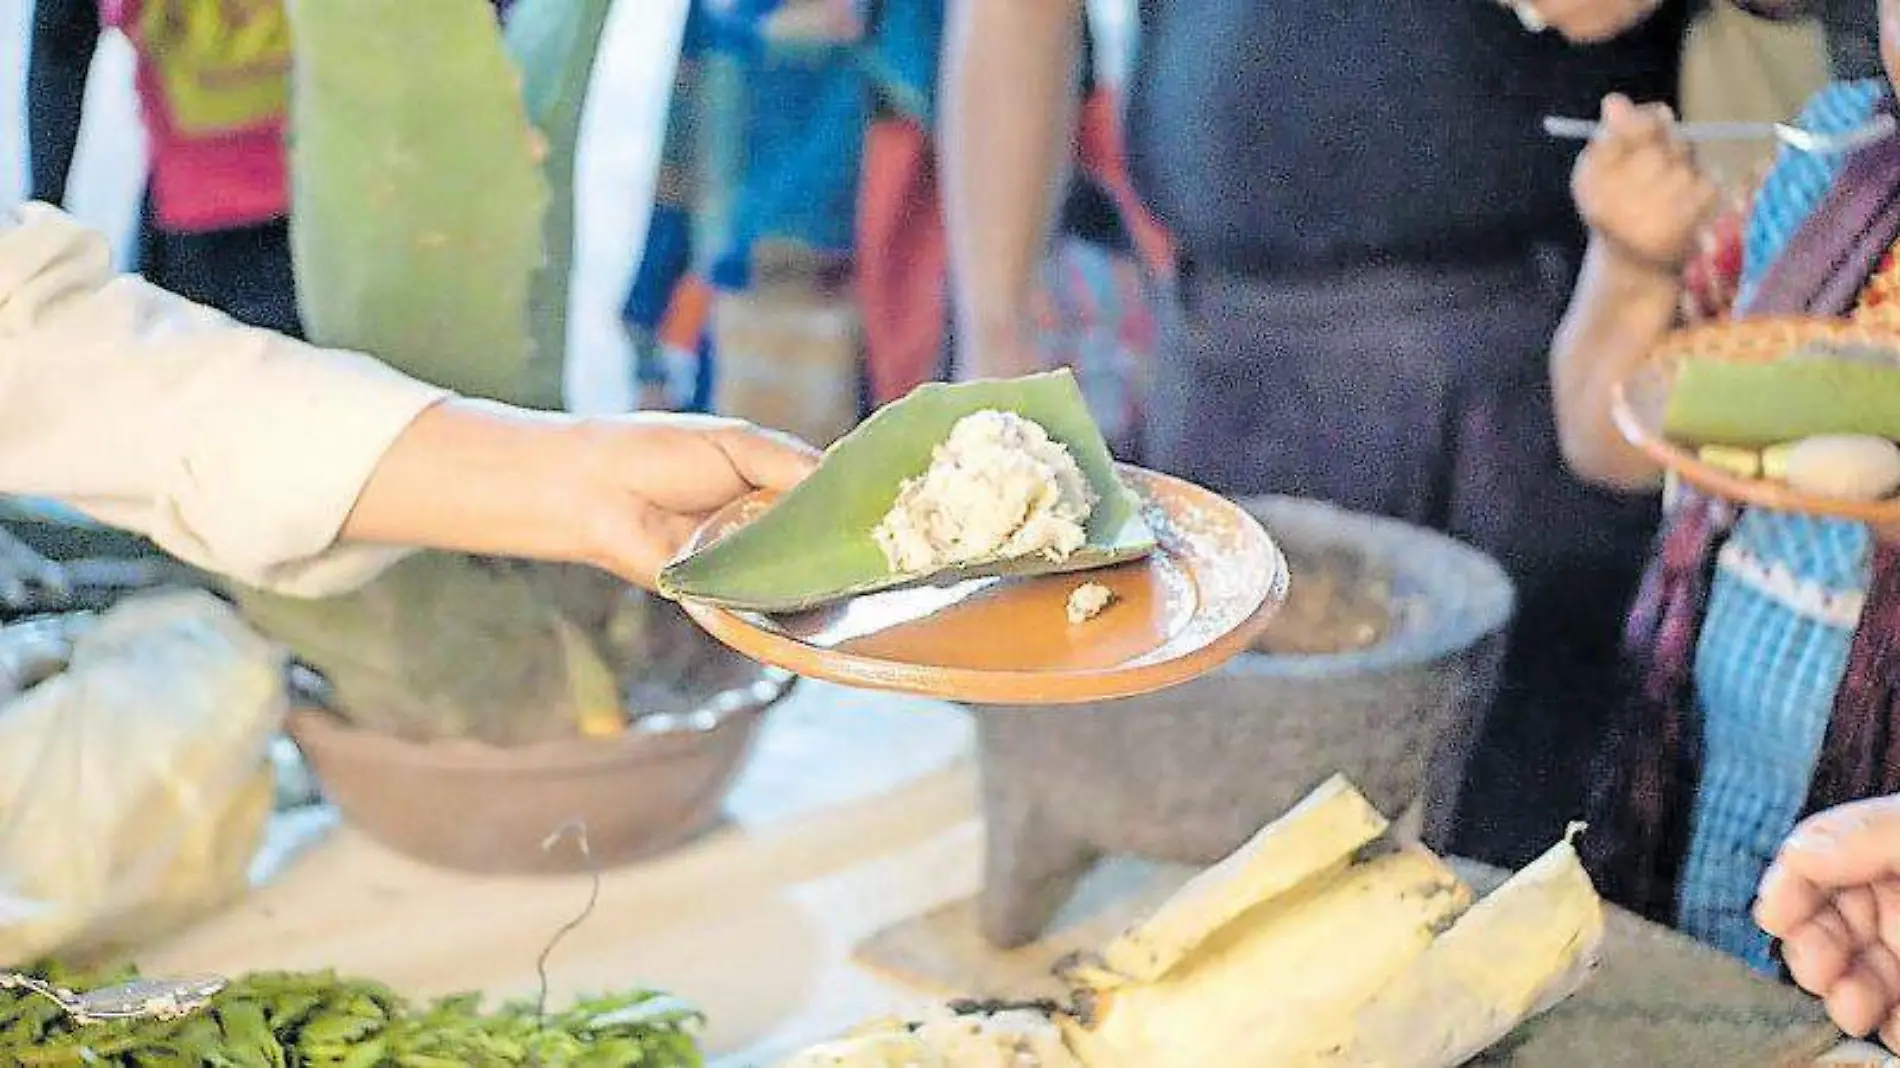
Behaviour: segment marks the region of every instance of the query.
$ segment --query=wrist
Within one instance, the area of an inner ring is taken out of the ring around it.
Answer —
[[[1682,288],[1690,257],[1686,254],[1673,258],[1659,258],[1640,252],[1621,240],[1600,231],[1592,231],[1588,253],[1606,279],[1623,286],[1657,290],[1666,288],[1673,293]]]
[[[586,455],[575,440],[586,428],[571,417],[526,411],[478,401],[451,399],[426,410],[395,441],[365,487],[345,531],[352,539],[489,555],[548,560],[570,560],[592,549],[585,483],[591,472],[572,458]]]

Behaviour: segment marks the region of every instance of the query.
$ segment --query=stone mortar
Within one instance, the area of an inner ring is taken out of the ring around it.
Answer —
[[[1191,864],[1209,864],[1232,852],[1331,773],[1345,773],[1380,810],[1396,816],[1424,794],[1428,835],[1444,818],[1471,735],[1494,691],[1515,595],[1509,579],[1490,557],[1447,537],[1407,524],[1294,497],[1264,497],[1241,502],[1284,546],[1312,551],[1332,546],[1356,552],[1390,576],[1394,604],[1404,608],[1378,645],[1343,654],[1283,656],[1247,653],[1207,677],[1156,694],[1083,706],[975,708],[987,841],[981,917],[984,936],[998,947],[1015,947],[1036,939],[1088,869],[1102,856],[1120,854]]]

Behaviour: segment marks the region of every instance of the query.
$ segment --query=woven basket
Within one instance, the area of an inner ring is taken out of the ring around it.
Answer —
[[[1679,364],[1688,357],[1758,363],[1778,360],[1804,345],[1822,342],[1860,343],[1900,347],[1900,332],[1845,320],[1797,318],[1764,318],[1698,326],[1674,332],[1614,389],[1612,415],[1617,427],[1629,441],[1675,476],[1703,491],[1728,500],[1779,511],[1856,520],[1889,529],[1900,527],[1900,500],[1856,501],[1803,494],[1780,482],[1740,477],[1701,460],[1694,450],[1669,440],[1663,433],[1664,416]]]

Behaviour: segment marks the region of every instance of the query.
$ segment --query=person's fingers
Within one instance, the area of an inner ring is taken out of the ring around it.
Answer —
[[[1879,882],[1900,872],[1900,799],[1884,797],[1841,805],[1811,817],[1798,824],[1781,851],[1776,863],[1824,891]]]
[[[1879,907],[1872,886],[1846,888],[1836,892],[1832,899],[1833,910],[1842,920],[1848,936],[1855,944],[1873,944],[1881,939]]]
[[[817,467],[821,453],[811,445],[789,435],[749,425],[717,431],[712,439],[725,453],[740,476],[753,487],[782,491],[792,489]]]
[[[1900,1010],[1891,1014],[1880,1029],[1879,1036],[1881,1043],[1889,1052],[1900,1053]]]
[[[1886,876],[1872,884],[1871,889],[1880,919],[1880,938],[1900,950],[1900,876]]]
[[[1760,882],[1753,910],[1753,917],[1758,926],[1773,937],[1786,939],[1827,905],[1827,895],[1812,883],[1776,861],[1770,866]]]
[[[1858,948],[1847,936],[1845,923],[1828,907],[1782,940],[1782,958],[1795,982],[1804,989],[1819,995],[1826,995],[1848,974]]]
[[[1828,988],[1824,1000],[1830,1016],[1843,1032],[1857,1038],[1865,1037],[1890,1017],[1894,1007],[1894,994],[1885,977],[1887,973],[1900,974],[1900,965],[1885,948],[1876,946],[1865,950],[1856,958],[1842,977]]]
[[[1604,98],[1600,114],[1599,125],[1592,147],[1605,159],[1617,159],[1655,142],[1661,134],[1653,114],[1638,106],[1621,94],[1611,94]]]
[[[1857,961],[1857,967],[1876,979],[1887,1002],[1869,1031],[1884,1022],[1900,995],[1900,959],[1890,947],[1876,941],[1864,944]]]
[[[602,566],[630,582],[651,590],[660,571],[678,557],[705,520],[705,516],[666,512],[632,498],[602,533]]]

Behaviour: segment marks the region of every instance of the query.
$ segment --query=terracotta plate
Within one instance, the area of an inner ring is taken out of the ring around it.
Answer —
[[[1744,478],[1702,461],[1693,449],[1669,440],[1663,433],[1664,416],[1678,363],[1692,355],[1704,358],[1761,361],[1776,360],[1804,344],[1823,341],[1900,344],[1900,336],[1848,322],[1801,319],[1761,319],[1691,328],[1672,335],[1644,362],[1614,388],[1612,416],[1621,434],[1663,467],[1706,493],[1745,504],[1782,511],[1848,519],[1879,525],[1900,524],[1900,500],[1857,501],[1808,495],[1773,480]]]
[[[872,594],[797,615],[769,617],[685,601],[685,610],[713,636],[748,657],[804,676],[862,688],[886,690],[977,704],[1068,704],[1141,694],[1190,680],[1221,665],[1253,644],[1285,599],[1288,582],[1287,563],[1260,523],[1231,502],[1187,482],[1123,465],[1120,475],[1143,502],[1159,548],[1144,559],[1089,572],[1024,579],[989,579]],[[765,512],[773,497],[761,492],[711,517],[686,550],[694,551]],[[1071,626],[1064,611],[1071,591],[1090,580],[1112,589],[1116,600],[1095,619]]]

